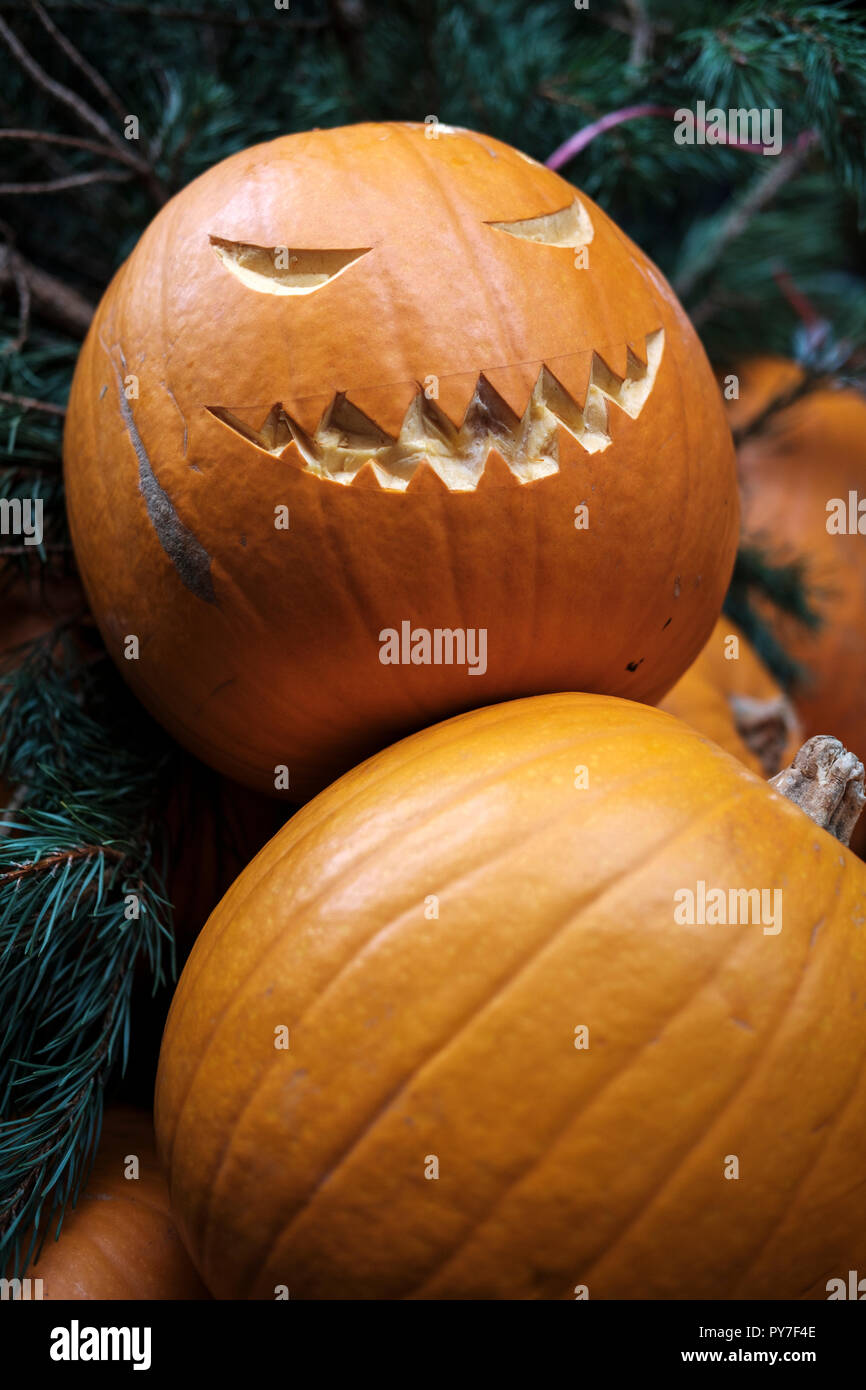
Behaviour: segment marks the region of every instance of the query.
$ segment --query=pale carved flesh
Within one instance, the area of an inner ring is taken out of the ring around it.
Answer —
[[[213,416],[264,451],[278,458],[293,441],[310,472],[343,484],[351,484],[368,461],[381,487],[391,490],[405,490],[419,465],[426,462],[451,491],[472,491],[478,486],[491,450],[495,448],[520,483],[531,482],[559,471],[558,430],[562,427],[590,454],[610,446],[609,410],[612,404],[636,420],[652,391],[663,354],[664,332],[660,329],[645,338],[645,363],[628,351],[626,375],[621,379],[594,353],[583,407],[566,392],[546,365],[542,367],[522,417],[518,417],[481,374],[463,422],[457,428],[420,388],[411,402],[396,439],[386,433],[343,395],[338,393],[312,435],[305,431],[279,402],[274,404],[259,429],[252,427],[227,408],[209,407]]]
[[[397,437],[389,435],[341,393],[337,394],[312,434],[303,429],[280,401],[274,404],[260,427],[254,428],[226,407],[208,407],[214,417],[264,451],[278,458],[293,441],[309,472],[342,484],[351,484],[368,462],[378,483],[387,490],[405,491],[419,466],[426,463],[452,491],[472,491],[479,485],[491,450],[496,450],[519,483],[531,482],[559,472],[558,430],[565,429],[590,454],[610,445],[609,408],[612,404],[636,420],[652,391],[665,347],[661,328],[645,337],[645,362],[628,349],[626,375],[621,378],[594,352],[583,406],[567,393],[550,369],[543,364],[522,416],[518,417],[480,372],[474,395],[458,428],[420,387],[407,410]],[[370,250],[290,250],[285,247],[263,247],[212,236],[209,241],[221,264],[248,288],[261,293],[299,295],[320,290]],[[512,222],[488,222],[488,227],[537,244],[573,250],[588,246],[594,235],[592,220],[577,198],[556,212]]]

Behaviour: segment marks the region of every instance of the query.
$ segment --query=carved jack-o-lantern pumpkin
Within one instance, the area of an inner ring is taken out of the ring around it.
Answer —
[[[65,447],[70,518],[80,569],[107,643],[142,700],[179,738],[212,764],[241,780],[273,789],[276,767],[289,768],[291,793],[304,796],[379,744],[457,710],[522,694],[574,688],[652,700],[662,696],[700,650],[717,616],[733,560],[738,517],[732,449],[715,382],[689,322],[660,273],[599,209],[553,172],[494,139],[442,127],[365,125],[286,137],[232,156],[196,181],[161,212],[110,285],[82,352],[70,402]]]

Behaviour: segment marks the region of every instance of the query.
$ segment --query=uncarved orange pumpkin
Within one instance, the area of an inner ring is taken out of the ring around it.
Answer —
[[[753,771],[764,776],[773,776],[791,761],[803,740],[798,720],[788,696],[782,691],[737,624],[725,615],[718,621],[708,642],[693,664],[658,706],[687,722],[738,758]]]
[[[209,1298],[179,1238],[169,1209],[167,1187],[156,1157],[151,1115],[121,1107],[106,1111],[100,1145],[91,1174],[75,1208],[66,1212],[58,1241],[48,1237],[40,1255],[27,1271],[27,1277],[42,1280],[42,1297],[47,1300],[185,1300]],[[138,1178],[124,1176],[133,1171],[130,1159],[138,1159]]]
[[[198,939],[174,998],[161,1052],[155,1125],[177,1219],[193,1258],[215,1296],[268,1299],[287,1286],[290,1298],[571,1299],[580,1285],[594,1298],[826,1298],[826,1278],[866,1264],[866,866],[793,804],[695,731],[658,709],[592,694],[564,694],[513,702],[460,716],[399,743],[357,768],[302,809],[242,873]],[[674,915],[700,886],[719,891],[762,889],[770,895],[763,925],[681,925]],[[781,931],[769,931],[773,890],[783,893]]]
[[[104,296],[77,365],[63,447],[70,520],[80,570],[108,647],[142,700],[183,743],[228,775],[273,793],[277,776],[299,800],[397,735],[454,711],[522,694],[577,688],[657,700],[696,657],[717,618],[736,548],[738,517],[732,449],[720,396],[697,337],[663,275],[599,208],[550,170],[493,138],[436,125],[368,124],[283,137],[232,156],[195,181],[158,214]]]
[[[803,559],[812,601],[823,621],[815,633],[790,619],[768,614],[787,650],[805,669],[808,676],[793,698],[806,735],[832,733],[861,758],[866,758],[866,545],[866,505],[862,531],[830,532],[828,503],[837,500],[849,510],[849,492],[866,504],[866,400],[855,390],[820,389],[771,417],[763,431],[746,440],[739,451],[744,535],[779,560]],[[739,426],[754,418],[776,394],[797,384],[802,374],[796,364],[771,358],[749,361],[740,370],[740,400],[731,404],[731,421]],[[862,853],[866,848],[866,827],[862,820],[851,843]]]

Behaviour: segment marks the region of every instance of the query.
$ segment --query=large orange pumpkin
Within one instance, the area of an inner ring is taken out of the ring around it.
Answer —
[[[855,390],[820,389],[773,416],[762,431],[744,442],[739,452],[744,534],[779,560],[804,559],[812,599],[823,625],[814,633],[790,619],[774,616],[779,639],[808,674],[794,701],[807,735],[826,733],[834,735],[862,759],[866,757],[866,553],[866,515],[862,515],[862,532],[829,530],[839,509],[829,506],[834,500],[841,503],[847,520],[850,493],[866,507],[866,400]],[[778,359],[756,359],[740,369],[740,400],[731,403],[731,422],[740,427],[755,417],[778,393],[793,388],[802,377],[796,364]],[[852,842],[860,853],[866,850],[866,825],[862,821]]]
[[[802,741],[801,731],[792,703],[776,682],[736,623],[726,616],[719,619],[708,642],[693,664],[658,706],[687,722],[738,758],[753,771],[764,776],[772,776],[791,761]]]
[[[866,1264],[866,866],[770,786],[680,721],[654,708],[590,694],[563,694],[514,702],[463,715],[405,740],[358,767],[300,811],[241,875],[198,939],[176,993],[164,1038],[156,1094],[156,1129],[175,1213],[193,1259],[216,1297],[272,1298],[282,1285],[292,1298],[569,1299],[584,1285],[592,1298],[824,1298],[826,1278]],[[764,892],[759,925],[735,897],[739,925],[681,925],[690,892],[696,917],[703,890]]]
[[[209,1298],[178,1236],[169,1207],[166,1184],[157,1161],[150,1115],[122,1107],[106,1111],[100,1145],[89,1179],[76,1207],[65,1214],[59,1240],[48,1238],[37,1261],[27,1270],[27,1277],[42,1280],[42,1297],[47,1300],[180,1300]],[[138,1160],[138,1177],[125,1176],[134,1170],[130,1159]]]
[[[64,447],[70,521],[81,572],[108,646],[140,697],[183,743],[229,776],[265,789],[302,799],[377,746],[453,711],[526,693],[578,687],[655,700],[683,673],[710,634],[731,570],[739,527],[732,450],[719,394],[697,337],[662,274],[598,207],[551,171],[496,140],[466,131],[407,124],[369,124],[288,136],[234,155],[194,182],[160,212],[106,292],[80,357],[70,400]]]

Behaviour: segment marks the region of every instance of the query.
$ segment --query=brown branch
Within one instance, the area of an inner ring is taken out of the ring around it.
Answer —
[[[0,391],[0,403],[20,406],[26,410],[35,410],[65,417],[67,407],[51,402],[43,401],[29,397],[16,395],[5,391]]]
[[[26,278],[20,266],[13,263],[11,273],[18,295],[19,308],[18,317],[18,330],[15,338],[10,340],[4,349],[4,354],[13,354],[19,352],[26,341],[28,335],[30,318],[31,296],[30,289]]]
[[[86,333],[94,312],[94,306],[81,294],[58,278],[36,267],[9,246],[0,246],[0,289],[7,283],[18,284],[18,276],[23,276],[34,304],[44,315],[67,330],[79,335]]]
[[[166,20],[187,21],[211,26],[266,30],[275,28],[277,24],[283,23],[296,30],[318,30],[327,26],[330,21],[325,17],[297,18],[284,12],[266,17],[247,15],[238,15],[212,10],[192,10],[143,4],[116,4],[111,0],[77,0],[75,11],[108,13],[114,17],[122,16],[143,17],[159,21]]]
[[[26,73],[46,92],[75,113],[81,121],[99,133],[109,143],[117,147],[121,138],[108,125],[85,101],[67,87],[53,79],[35,60],[2,18],[0,18],[0,36]]]
[[[0,184],[0,195],[24,195],[31,194],[40,195],[100,182],[124,182],[133,177],[132,173],[120,171],[101,171],[97,170],[73,175],[43,182]]]
[[[745,231],[754,216],[770,203],[782,187],[800,171],[817,139],[816,132],[806,131],[798,137],[790,153],[784,153],[774,158],[772,167],[756,181],[746,195],[736,202],[713,234],[708,237],[698,258],[675,280],[674,286],[681,298],[685,297],[709,267],[713,265],[725,248]]]
[[[66,851],[60,851],[36,861],[26,862],[0,875],[0,885],[13,881],[20,881],[23,877],[52,868],[60,863],[68,863],[90,856],[102,854],[122,862],[127,857],[125,852],[106,845],[89,845]]]
[[[43,143],[84,149],[104,157],[114,159],[129,165],[137,165],[135,157],[126,150],[117,149],[113,146],[103,145],[83,137],[77,137],[35,130],[0,128],[0,139],[18,139],[36,143]]]
[[[0,36],[24,70],[38,86],[75,113],[82,123],[87,124],[121,155],[124,162],[135,168],[145,181],[156,201],[163,205],[170,195],[145,159],[132,154],[124,140],[88,103],[69,88],[53,79],[36,61],[1,17],[0,19]],[[53,186],[44,185],[39,191],[56,191],[78,185],[74,182],[57,180]],[[17,192],[34,191],[32,186],[0,185],[0,191]],[[95,175],[89,177],[81,176],[76,182],[93,182],[97,178],[108,179],[108,175]]]
[[[631,69],[640,69],[651,56],[654,40],[654,30],[646,11],[644,0],[624,0],[630,17],[629,28],[631,36],[631,44],[627,63]]]
[[[125,120],[127,113],[119,98],[98,71],[91,66],[77,48],[58,28],[38,0],[30,0],[31,6],[45,29],[52,37],[71,62],[82,72],[109,107],[114,110],[121,122]]]

